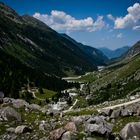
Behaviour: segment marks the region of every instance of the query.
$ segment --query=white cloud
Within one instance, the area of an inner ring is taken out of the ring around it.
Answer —
[[[136,3],[132,6],[128,7],[127,12],[128,10],[128,14],[123,17],[117,17],[115,20],[115,28],[118,29],[128,28],[132,28],[138,24],[140,23],[140,4],[138,3]]]
[[[40,20],[55,30],[60,31],[72,32],[73,31],[86,31],[91,32],[95,31],[100,30],[104,27],[105,24],[103,20],[103,16],[98,16],[96,21],[92,20],[94,19],[90,17],[88,17],[84,19],[77,19],[73,17],[70,15],[69,15],[62,11],[52,10],[50,15],[46,14],[44,14],[36,13],[32,16]]]
[[[103,16],[98,16],[97,20],[93,23],[93,29],[92,27],[91,31],[95,31],[100,30],[105,26],[105,22],[103,20]]]
[[[117,33],[117,38],[122,38],[123,36],[122,32],[121,34],[120,32],[118,35]]]
[[[133,30],[140,30],[140,25],[136,26],[135,27],[134,25]]]
[[[115,18],[111,15],[113,14],[109,14],[108,13],[107,18],[113,21],[115,21]]]

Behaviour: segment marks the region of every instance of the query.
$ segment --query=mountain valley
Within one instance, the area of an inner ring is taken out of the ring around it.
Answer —
[[[0,1],[0,140],[83,140],[140,140],[140,55],[140,41],[136,42],[133,46],[129,47],[128,46],[120,48],[114,51],[107,50],[106,48],[102,48],[98,49],[78,42],[64,33],[59,33],[44,23],[32,16],[26,15],[20,15],[14,10]]]

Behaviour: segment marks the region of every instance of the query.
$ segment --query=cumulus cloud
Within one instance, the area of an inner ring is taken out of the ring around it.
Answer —
[[[117,17],[114,22],[115,22],[115,28],[118,29],[128,28],[132,28],[140,23],[140,4],[138,3],[136,3],[132,6],[128,7],[127,12],[129,13],[123,17]]]
[[[36,13],[32,16],[40,20],[55,30],[60,31],[72,32],[73,31],[86,31],[91,32],[95,31],[100,30],[104,27],[105,24],[103,20],[103,16],[98,16],[96,21],[92,20],[94,19],[90,17],[88,17],[84,19],[77,19],[73,17],[70,15],[69,15],[62,11],[52,10],[50,15],[46,14],[44,14]]]
[[[113,14],[109,14],[108,13],[107,18],[113,21],[115,21],[115,18],[111,15]]]
[[[117,33],[117,38],[122,38],[123,36],[122,32],[121,34],[120,32],[118,35]]]
[[[140,25],[136,26],[135,27],[134,25],[133,30],[140,30]]]

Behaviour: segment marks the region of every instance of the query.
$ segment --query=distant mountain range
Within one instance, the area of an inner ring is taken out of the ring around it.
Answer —
[[[130,47],[128,46],[124,46],[124,47],[113,50],[110,49],[105,47],[104,47],[98,49],[101,50],[109,59],[116,58],[117,58],[124,54],[128,51]]]

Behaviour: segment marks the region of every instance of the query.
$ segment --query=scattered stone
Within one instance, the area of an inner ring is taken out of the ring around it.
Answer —
[[[27,106],[29,106],[29,102],[28,104],[25,100],[20,99],[16,99],[12,101],[13,107],[16,108],[23,108]]]
[[[102,124],[100,123],[104,124],[106,121],[105,122],[105,117],[103,116],[96,116],[94,117],[92,119],[92,117],[87,120],[87,123],[94,124],[94,123],[98,124]]]
[[[72,120],[76,125],[79,125],[83,123],[88,120],[91,116],[92,115],[87,115],[85,116],[80,116],[72,117],[71,121]]]
[[[21,134],[24,133],[31,132],[31,128],[29,128],[29,127],[25,125],[20,125],[22,126],[17,126],[15,130],[16,135],[17,134]]]
[[[133,123],[129,123],[121,130],[120,135],[123,140],[133,139],[135,138],[133,137],[138,138],[140,139],[140,122],[131,122]]]
[[[127,108],[123,109],[121,111],[121,116],[125,117],[132,116],[133,115],[133,111],[131,109]]]
[[[50,140],[46,137],[42,137],[44,138],[38,139],[41,140]]]
[[[118,110],[114,110],[112,113],[110,118],[113,119],[115,119],[121,116],[121,109],[116,109]]]
[[[11,107],[5,107],[1,109],[0,110],[0,120],[7,121],[15,120],[20,121],[21,121],[21,116],[16,110]]]
[[[77,130],[77,128],[74,122],[69,122],[69,124],[68,122],[64,128],[66,131],[76,132]]]
[[[5,130],[9,133],[15,133],[15,128],[11,127],[9,128],[8,128]]]
[[[111,113],[114,111],[111,109],[103,109],[105,110],[101,110],[100,113],[102,115],[107,116],[111,116]]]
[[[68,131],[66,132],[62,135],[62,136],[61,140],[77,140],[77,138],[76,134],[72,133],[74,132]]]
[[[66,131],[64,128],[59,128],[50,132],[50,140],[59,140]]]
[[[46,121],[42,120],[39,126],[39,130],[41,131],[45,131],[47,128],[47,126]]]
[[[85,130],[89,135],[96,134],[109,136],[111,134],[113,127],[113,125],[109,123],[106,122],[102,116],[95,116],[94,118],[90,118],[87,122],[87,124],[85,126]]]
[[[35,104],[30,104],[28,107],[29,109],[34,110],[40,111],[41,107],[39,105]]]

